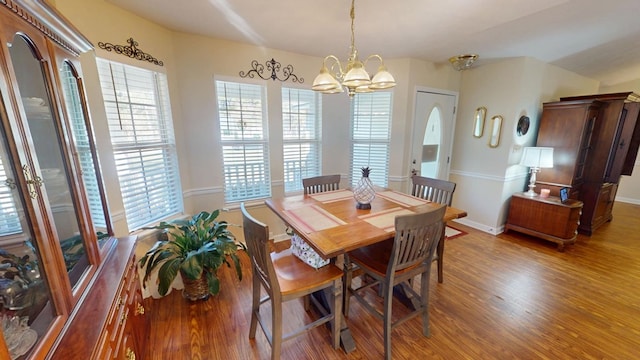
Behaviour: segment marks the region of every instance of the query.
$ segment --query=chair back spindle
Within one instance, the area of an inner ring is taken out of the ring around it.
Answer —
[[[337,175],[325,175],[303,179],[302,181],[305,195],[337,190],[339,189],[340,175],[336,174]]]

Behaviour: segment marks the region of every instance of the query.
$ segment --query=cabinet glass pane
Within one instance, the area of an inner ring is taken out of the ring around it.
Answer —
[[[6,146],[7,142],[5,132],[0,127],[0,323],[5,342],[13,358],[30,353],[38,339],[43,336],[52,322],[55,315],[45,274],[38,245],[33,238],[31,223],[24,209],[24,199],[16,182],[16,171],[23,171],[14,168]],[[4,108],[0,102],[0,114],[6,113]]]
[[[73,130],[73,136],[78,158],[82,169],[82,177],[87,198],[89,203],[92,220],[99,244],[102,246],[111,235],[111,231],[106,211],[106,199],[100,179],[100,170],[97,162],[95,146],[88,130],[89,124],[87,123],[79,86],[79,81],[74,68],[68,62],[64,62],[61,70],[61,77],[65,103],[69,117]]]
[[[82,235],[78,221],[78,212],[75,206],[74,195],[63,155],[63,150],[60,140],[64,138],[59,132],[48,91],[47,82],[40,60],[35,57],[31,47],[22,36],[16,35],[10,49],[10,53],[32,140],[34,162],[38,163],[41,174],[34,173],[37,170],[30,170],[29,177],[35,182],[34,186],[38,186],[38,178],[43,182],[40,191],[44,190],[52,218],[58,241],[62,250],[66,267],[72,288],[76,284],[89,265],[85,249],[85,240]]]

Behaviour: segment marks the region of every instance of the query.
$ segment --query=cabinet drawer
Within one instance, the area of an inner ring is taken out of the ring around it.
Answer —
[[[521,194],[514,194],[511,199],[507,223],[504,230],[514,230],[558,243],[560,251],[564,248],[564,243],[573,243],[576,237],[582,206],[581,202],[573,200],[563,203],[556,197],[543,198],[535,197],[528,197]]]

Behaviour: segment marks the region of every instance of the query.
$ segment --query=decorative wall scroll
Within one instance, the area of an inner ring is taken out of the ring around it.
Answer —
[[[109,51],[113,51],[119,54],[125,55],[131,58],[134,58],[138,60],[147,61],[160,66],[163,66],[163,62],[137,48],[138,44],[133,38],[129,38],[126,42],[130,44],[129,46],[123,45],[116,45],[109,43],[98,42],[98,46],[102,49]]]
[[[252,69],[246,72],[240,71],[239,75],[244,78],[247,77],[254,78],[256,74],[261,78],[265,80],[271,79],[275,81],[276,80],[284,82],[291,78],[292,82],[304,83],[304,79],[302,77],[298,78],[298,76],[292,73],[294,70],[292,65],[288,65],[283,68],[281,64],[272,58],[270,61],[266,61],[264,65],[259,64],[257,60],[252,60],[251,65]],[[265,77],[263,74],[266,66],[267,71],[271,71],[271,75]],[[278,74],[281,70],[283,78],[279,78]]]

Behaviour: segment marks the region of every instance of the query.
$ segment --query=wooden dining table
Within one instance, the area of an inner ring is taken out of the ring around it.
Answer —
[[[442,205],[400,192],[388,189],[378,189],[375,199],[371,203],[371,209],[356,209],[357,203],[350,189],[332,191],[306,195],[298,195],[266,199],[265,204],[274,212],[321,256],[326,259],[334,259],[338,256],[353,250],[395,237],[395,216],[428,211]],[[346,353],[355,349],[355,344],[345,321],[343,321],[343,328],[341,332],[341,344]],[[445,222],[467,216],[466,211],[451,207],[447,207],[444,217]]]
[[[376,197],[371,203],[371,209],[364,210],[356,208],[357,203],[351,190],[346,189],[307,195],[299,195],[268,199],[264,202],[273,211],[320,255],[326,259],[330,259],[355,249],[395,237],[394,220],[396,216],[427,211],[441,205],[429,201],[393,190],[383,189],[376,192]],[[467,216],[466,211],[451,207],[447,207],[444,218],[445,222]]]

